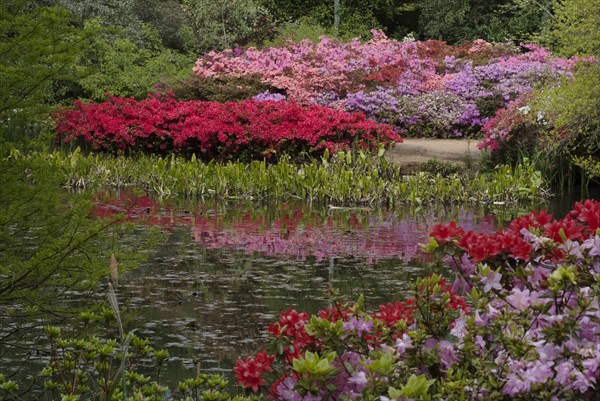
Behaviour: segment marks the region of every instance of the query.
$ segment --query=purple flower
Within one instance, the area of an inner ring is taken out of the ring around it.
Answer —
[[[600,236],[595,236],[593,237],[588,239],[582,243],[581,247],[588,250],[588,255],[591,256],[600,256]]]
[[[355,389],[356,391],[360,391],[365,388],[368,384],[369,382],[366,376],[365,372],[361,371],[360,372],[356,372],[352,374],[348,380],[348,382],[353,384],[356,386]]]
[[[294,390],[297,380],[292,377],[286,377],[277,387],[277,392],[282,399],[286,401],[302,401],[302,396]]]
[[[450,367],[458,360],[453,344],[446,340],[442,340],[438,345],[438,352],[443,369],[447,369]]]
[[[507,379],[508,379],[503,388],[503,392],[507,395],[511,396],[511,397],[516,395],[520,393],[528,391],[530,387],[529,383],[523,380],[518,374],[514,373],[510,373],[507,375]]]
[[[278,93],[270,93],[268,90],[259,94],[254,97],[254,100],[259,101],[285,101],[287,97],[283,95]]]
[[[561,353],[561,348],[553,343],[546,343],[544,346],[535,347],[539,357],[539,360],[543,362],[555,360]]]
[[[466,319],[462,316],[461,316],[454,321],[454,326],[449,333],[458,338],[463,338],[467,332],[466,323]]]
[[[531,292],[527,289],[522,290],[516,287],[511,291],[511,295],[507,296],[506,300],[512,307],[518,310],[522,311],[526,310],[529,306],[540,303],[539,293],[535,291]]]
[[[464,253],[461,257],[460,270],[467,276],[468,276],[472,275],[475,271],[475,267],[471,261],[467,253]]]
[[[363,319],[351,318],[351,319],[343,323],[343,328],[346,332],[350,333],[354,331],[358,337],[362,337],[363,332],[367,332],[367,333],[371,331],[373,327],[373,323],[370,321],[366,321]]]
[[[532,366],[528,365],[527,369],[523,370],[522,377],[529,383],[544,383],[548,380],[553,377],[553,372],[551,368],[554,362],[546,362],[536,361]]]
[[[493,270],[489,269],[489,271],[485,277],[481,278],[481,283],[484,284],[484,292],[489,292],[492,288],[498,290],[500,290],[502,287],[500,283],[502,276],[500,273],[498,273]]]
[[[407,349],[412,348],[413,346],[411,337],[408,334],[404,333],[400,339],[399,337],[396,341],[396,349],[397,353],[401,356],[405,354]]]
[[[572,388],[582,393],[586,392],[588,389],[592,388],[596,380],[594,377],[588,377],[578,370],[575,370],[572,374],[574,378],[572,385]]]
[[[475,315],[475,324],[479,326],[484,326],[488,324],[489,319],[486,313],[481,314],[479,310],[476,310]]]
[[[558,383],[564,385],[569,384],[570,379],[570,375],[574,370],[573,364],[569,361],[564,361],[556,367],[556,374],[554,380]]]

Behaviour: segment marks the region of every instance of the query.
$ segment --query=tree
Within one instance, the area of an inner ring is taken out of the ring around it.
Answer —
[[[566,0],[562,1],[554,0],[553,7],[555,17],[552,21],[550,37],[552,42],[556,47],[559,53],[566,56],[579,55],[589,55],[600,56],[600,0]]]
[[[56,102],[62,96],[58,82],[74,82],[86,72],[76,65],[82,53],[90,44],[97,31],[93,29],[78,27],[68,10],[61,7],[36,7],[32,2],[24,0],[10,0],[0,3],[0,87],[0,140],[10,127],[14,125],[15,120],[30,120],[46,113],[50,105]]]
[[[420,0],[421,11],[419,21],[421,32],[424,37],[443,40],[454,43],[481,38],[493,41],[503,41],[509,39],[518,41],[529,40],[539,32],[548,18],[547,0]]]
[[[270,13],[255,0],[183,0],[182,5],[194,34],[196,38],[197,52],[204,52],[215,49],[223,49],[246,45],[255,39],[255,30],[261,27],[261,21],[264,20],[268,22],[271,18]]]

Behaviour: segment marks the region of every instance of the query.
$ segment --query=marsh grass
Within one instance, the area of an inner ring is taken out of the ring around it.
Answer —
[[[403,204],[490,204],[496,202],[511,204],[542,199],[549,193],[546,183],[540,173],[526,160],[514,167],[504,165],[495,167],[491,171],[466,175],[454,172],[447,174],[421,172],[405,177],[397,165],[389,163],[382,157],[370,157],[362,153],[343,152],[296,164],[285,158],[271,165],[265,161],[215,163],[174,156],[139,155],[132,157],[115,156],[104,154],[84,154],[76,150],[72,152],[34,152],[13,158],[15,163],[21,163],[24,169],[54,171],[63,186],[79,190],[85,189],[96,190],[111,188],[118,189],[133,186],[160,197],[182,197],[203,200],[215,199],[224,200],[240,199],[258,201],[269,201],[299,199],[311,204],[342,206],[373,205],[393,206]]]

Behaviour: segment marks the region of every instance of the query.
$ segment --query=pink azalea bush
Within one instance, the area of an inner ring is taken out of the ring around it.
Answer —
[[[305,104],[319,104],[342,110],[365,112],[371,120],[394,124],[399,134],[412,136],[457,137],[477,135],[495,112],[520,96],[531,92],[535,85],[557,82],[562,75],[570,73],[577,60],[553,57],[545,48],[534,45],[523,45],[524,53],[515,47],[503,44],[493,44],[480,40],[460,46],[449,46],[440,41],[402,42],[387,38],[381,31],[373,31],[373,39],[365,44],[356,39],[349,42],[339,42],[323,37],[319,43],[305,41],[278,48],[226,50],[222,52],[210,52],[199,58],[193,70],[198,77],[208,79],[232,77],[256,77],[273,89],[271,91],[260,95],[269,99],[269,92],[280,100],[285,96],[289,100]]]
[[[563,219],[555,220],[545,212],[534,212],[516,219],[505,229],[492,234],[466,231],[454,222],[435,226],[426,249],[444,259],[444,265],[455,272],[454,282],[449,284],[437,274],[418,280],[412,296],[405,300],[380,306],[376,312],[367,312],[361,299],[357,304],[336,304],[312,316],[291,310],[282,312],[278,321],[267,329],[273,339],[270,349],[235,363],[239,384],[254,391],[261,390],[273,399],[286,401],[376,399],[383,400],[599,400],[600,356],[600,202],[587,200],[575,204],[574,209]],[[261,366],[260,377],[253,366]]]
[[[390,127],[370,121],[361,113],[349,113],[316,105],[302,106],[295,103],[251,100],[224,103],[195,101],[179,102],[171,98],[149,97],[141,102],[128,98],[112,98],[104,103],[87,103],[76,101],[73,109],[65,109],[55,114],[56,130],[59,141],[67,143],[74,142],[90,146],[93,150],[117,152],[139,151],[159,154],[178,153],[189,155],[194,154],[203,159],[227,160],[232,159],[259,159],[277,154],[288,153],[295,155],[303,151],[319,154],[326,150],[334,152],[351,148],[360,148],[375,152],[381,143],[387,146],[403,140]]]

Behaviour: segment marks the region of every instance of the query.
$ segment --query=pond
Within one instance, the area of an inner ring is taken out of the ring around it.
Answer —
[[[339,299],[354,300],[364,294],[368,308],[375,309],[378,304],[404,298],[415,278],[428,274],[428,258],[420,248],[433,224],[455,218],[465,229],[492,232],[524,210],[439,208],[418,209],[409,207],[392,211],[376,209],[313,208],[301,203],[270,205],[239,203],[218,204],[164,203],[146,196],[137,197],[122,193],[98,197],[97,215],[105,216],[125,209],[128,219],[149,227],[159,226],[165,237],[147,262],[120,278],[118,292],[121,301],[135,315],[129,325],[140,335],[150,337],[156,346],[164,347],[170,354],[167,381],[191,375],[197,362],[203,370],[231,374],[232,363],[240,356],[254,353],[266,341],[265,328],[276,319],[279,312],[291,308],[313,312],[332,304],[331,290],[335,289]]]
[[[516,216],[529,211],[533,207],[509,208],[503,205],[466,209],[451,207],[427,208],[407,207],[394,210],[359,208],[310,207],[300,202],[270,205],[240,202],[204,203],[160,200],[127,192],[98,194],[94,211],[98,217],[122,213],[135,229],[127,231],[131,237],[122,239],[122,244],[135,244],[138,237],[158,228],[160,240],[150,249],[138,249],[149,256],[146,261],[121,276],[116,290],[120,305],[126,312],[126,330],[135,330],[138,336],[150,338],[153,346],[168,350],[170,355],[163,382],[171,385],[194,374],[197,363],[204,372],[220,372],[232,379],[231,367],[238,356],[251,354],[266,342],[265,328],[276,319],[279,312],[291,308],[314,312],[331,304],[333,291],[337,300],[356,300],[359,295],[364,295],[368,309],[375,310],[378,304],[405,298],[415,277],[428,275],[429,258],[419,248],[435,223],[457,220],[463,228],[483,232],[495,231]],[[579,194],[575,193],[534,208],[546,207],[558,217],[564,215]],[[39,372],[44,358],[35,359],[29,372]],[[96,294],[100,299],[106,296],[105,282]],[[71,302],[81,294],[72,294]],[[19,358],[18,353],[12,355],[13,361]]]

